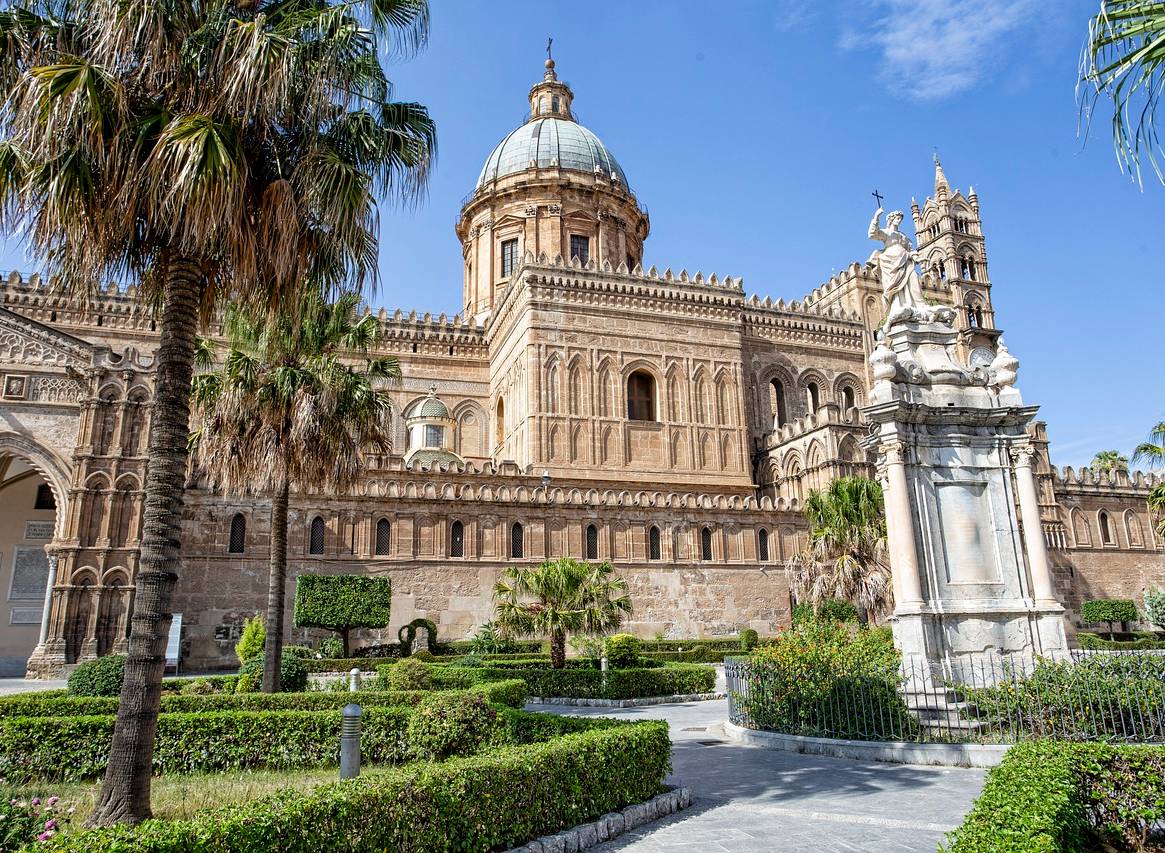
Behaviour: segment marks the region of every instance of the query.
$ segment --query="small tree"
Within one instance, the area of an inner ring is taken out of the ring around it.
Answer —
[[[1129,622],[1138,620],[1138,612],[1134,601],[1122,599],[1101,599],[1084,602],[1081,607],[1080,614],[1083,621],[1087,623],[1108,623],[1110,640],[1114,639],[1113,622]]]
[[[1165,589],[1155,587],[1144,591],[1144,613],[1146,620],[1159,628],[1165,629]]]
[[[382,628],[388,625],[390,617],[391,587],[389,579],[351,575],[326,575],[304,574],[297,578],[293,620],[296,627],[317,627],[339,632],[343,645],[343,656],[349,655],[349,632],[355,628]]]
[[[265,647],[266,633],[263,615],[257,614],[251,618],[245,620],[239,641],[235,647],[235,652],[240,664],[244,664],[249,660],[263,655]]]
[[[495,622],[503,632],[520,636],[549,637],[552,668],[564,668],[566,640],[569,634],[596,635],[617,628],[632,608],[624,579],[616,575],[610,563],[592,564],[564,557],[556,560],[549,560],[535,567],[519,566],[507,568],[495,587],[493,595],[496,607]]]

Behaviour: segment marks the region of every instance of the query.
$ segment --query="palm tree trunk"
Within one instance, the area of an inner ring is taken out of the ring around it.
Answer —
[[[143,526],[126,666],[108,762],[100,794],[86,825],[101,826],[123,822],[136,823],[151,817],[150,792],[153,747],[165,664],[165,648],[172,619],[172,597],[177,577],[186,468],[191,385],[199,309],[204,278],[196,264],[180,258],[165,265],[160,340],[155,358],[156,382],[149,437],[149,457],[144,500]]]
[[[557,669],[563,669],[565,665],[565,654],[566,636],[564,632],[560,631],[552,631],[550,639],[550,647],[552,668]]]
[[[287,564],[287,544],[289,488],[285,478],[272,499],[270,556],[269,561],[269,581],[267,605],[265,656],[262,692],[273,693],[280,691],[280,669],[284,630],[284,610]]]

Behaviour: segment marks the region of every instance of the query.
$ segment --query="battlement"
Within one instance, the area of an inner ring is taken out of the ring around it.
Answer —
[[[826,404],[816,411],[793,420],[765,435],[763,450],[767,450],[778,447],[790,441],[826,427],[859,427],[864,428],[856,409],[850,409],[848,413],[843,413],[836,404]]]
[[[436,316],[429,312],[419,314],[415,311],[405,312],[400,309],[390,312],[383,307],[375,313],[383,334],[378,349],[395,349],[394,344],[416,346],[413,351],[437,354],[437,350],[452,347],[470,347],[480,351],[473,354],[484,356],[488,347],[485,337],[485,327],[467,315],[457,314],[449,317],[443,312]],[[368,315],[374,313],[366,306],[363,314]]]
[[[0,304],[38,322],[151,332],[155,329],[154,313],[140,298],[137,286],[123,286],[111,281],[92,291],[73,291],[65,289],[59,280],[46,278],[36,272],[26,277],[19,271],[0,272]]]
[[[1053,468],[1053,475],[1056,480],[1066,486],[1093,486],[1103,488],[1123,488],[1146,492],[1154,487],[1165,484],[1165,473],[1155,473],[1139,471],[1128,472],[1120,471],[1097,472],[1087,466],[1075,471],[1070,465],[1059,469]]]

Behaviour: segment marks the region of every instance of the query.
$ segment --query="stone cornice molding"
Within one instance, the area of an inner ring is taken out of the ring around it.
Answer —
[[[84,370],[94,365],[97,356],[101,349],[74,336],[47,326],[7,308],[0,307],[0,347],[8,351],[14,364],[35,366],[63,367]]]

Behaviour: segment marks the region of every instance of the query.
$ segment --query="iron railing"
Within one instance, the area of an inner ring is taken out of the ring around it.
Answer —
[[[796,661],[787,664],[739,657],[725,660],[731,719],[736,725],[804,736],[880,741],[1002,743],[1042,737],[1076,741],[1165,743],[1165,655],[1078,651],[1058,661],[1015,655],[980,655],[948,661],[907,660],[897,667],[864,663],[845,673]]]

